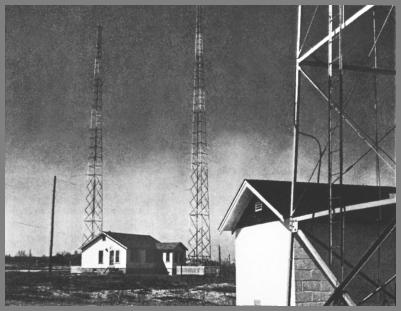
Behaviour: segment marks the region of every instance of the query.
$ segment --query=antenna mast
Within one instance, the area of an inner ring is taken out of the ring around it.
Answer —
[[[192,198],[190,202],[191,208],[190,214],[191,226],[190,232],[191,236],[188,242],[190,247],[188,257],[192,263],[203,263],[211,259],[210,217],[209,212],[208,177],[207,150],[206,127],[205,100],[204,71],[203,50],[203,41],[201,29],[201,7],[197,5],[196,10],[195,58],[193,96],[192,142],[191,167],[191,180],[192,184],[191,189]]]
[[[85,210],[84,222],[85,224],[84,243],[91,239],[103,229],[103,171],[102,138],[102,125],[103,121],[102,112],[102,88],[103,82],[101,72],[102,42],[102,26],[98,24],[97,33],[96,55],[94,65],[94,76],[93,80],[94,98],[91,108],[90,123],[90,134],[89,151],[87,175],[87,193],[86,200],[87,204]]]

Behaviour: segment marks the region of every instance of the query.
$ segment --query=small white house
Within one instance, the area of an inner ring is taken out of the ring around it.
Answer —
[[[175,266],[185,261],[185,257],[186,247],[181,243],[163,243],[155,239],[149,235],[130,234],[107,231],[101,233],[81,247],[82,252],[81,257],[81,271],[106,272],[112,270],[117,270],[128,273],[144,274],[142,273],[175,274]]]
[[[81,257],[81,267],[85,269],[93,268],[96,269],[117,268],[126,270],[127,266],[127,258],[128,248],[123,244],[117,240],[107,233],[103,233],[97,237],[92,240],[81,248],[82,252]]]
[[[186,257],[186,252],[187,248],[183,244],[179,242],[180,243],[157,243],[156,248],[162,252],[162,256],[164,264],[167,270],[169,275],[181,274],[181,269],[182,265],[185,265]]]
[[[301,306],[323,305],[332,294],[341,279],[340,259],[338,248],[340,237],[339,205],[337,200],[334,211],[337,216],[333,229],[333,244],[337,246],[333,267],[328,264],[328,242],[329,232],[327,202],[328,194],[328,184],[297,183],[295,189],[295,212],[290,224],[289,214],[291,191],[291,182],[260,180],[244,180],[219,226],[219,232],[228,231],[235,235],[236,286],[236,305],[256,305],[285,306],[289,304]],[[390,194],[395,193],[395,188],[353,185],[334,185],[334,196],[340,198],[345,207],[345,245],[344,254],[347,274],[360,258],[378,235],[377,215],[380,207],[382,216],[381,224],[382,230],[393,223],[395,215],[396,197]],[[344,294],[339,298],[344,305],[353,305],[362,301],[366,304],[377,304],[376,299],[371,299],[369,293],[379,286],[376,281],[377,275],[377,263],[371,261],[358,276],[358,281],[349,284]],[[380,275],[383,281],[395,279],[395,236],[394,231],[381,247]],[[387,304],[395,304],[395,282],[388,284],[384,290]],[[293,231],[295,238],[291,244],[291,235]]]

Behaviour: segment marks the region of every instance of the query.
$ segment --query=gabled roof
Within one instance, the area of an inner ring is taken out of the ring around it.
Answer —
[[[125,248],[135,248],[139,247],[152,248],[156,248],[156,243],[160,242],[149,235],[130,234],[106,231],[100,233],[95,237],[91,240],[85,244],[81,246],[82,251],[83,250],[90,246],[96,241],[103,236],[107,236]]]
[[[252,198],[256,196],[261,202],[269,208],[275,219],[283,222],[290,217],[289,213],[291,196],[291,182],[287,181],[257,180],[245,179],[242,184],[225,215],[218,229],[220,232],[226,230],[234,230],[244,211]],[[295,188],[295,211],[293,216],[300,218],[303,216],[319,212],[323,213],[327,210],[328,206],[329,189],[327,184],[317,183],[313,183],[297,182]],[[382,187],[359,185],[336,185],[333,185],[333,197],[337,198],[341,198],[341,202],[344,206],[348,206],[368,202],[376,201],[382,198],[388,198],[390,193],[396,193],[396,187]],[[395,198],[387,200],[386,204],[395,204]],[[334,201],[334,208],[340,206],[340,199]],[[381,192],[381,197],[379,197],[379,188]]]
[[[176,249],[177,248],[181,248],[187,250],[189,250],[180,242],[168,242],[164,243],[156,243],[156,247],[158,250],[167,251],[172,251]]]
[[[159,241],[149,235],[130,234],[124,233],[120,233],[108,231],[105,232],[105,233],[128,248],[145,247],[154,247],[156,243],[159,243]]]

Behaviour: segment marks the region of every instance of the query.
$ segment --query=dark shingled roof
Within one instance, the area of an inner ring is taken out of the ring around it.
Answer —
[[[297,182],[295,189],[295,210],[294,217],[309,214],[327,209],[328,204],[329,190],[328,184],[318,183]],[[360,185],[341,185],[335,184],[333,187],[333,197],[341,197],[341,201],[345,206],[388,198],[390,193],[396,193],[396,187],[383,187]],[[245,180],[254,188],[286,218],[289,218],[289,211],[291,196],[291,182],[287,181],[255,180],[247,179]],[[339,206],[340,202],[338,199],[334,201],[334,208]],[[379,187],[381,192],[381,198],[379,198]]]
[[[135,248],[139,247],[148,248],[156,248],[156,244],[161,242],[157,240],[152,237],[153,236],[147,235],[131,234],[106,231],[101,233],[96,237],[80,248],[83,250],[101,237],[104,233],[128,248]]]
[[[167,242],[165,243],[156,243],[156,247],[158,250],[167,251],[171,251],[177,248],[178,247],[180,247],[186,250],[188,249],[180,242]]]
[[[148,235],[130,234],[124,233],[120,233],[108,231],[105,231],[105,233],[125,246],[129,248],[142,247],[155,247],[155,244],[160,242],[152,237],[153,236]]]

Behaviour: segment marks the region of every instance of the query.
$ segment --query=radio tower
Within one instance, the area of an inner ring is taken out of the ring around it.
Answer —
[[[203,50],[203,41],[201,29],[201,7],[197,5],[196,10],[195,58],[193,96],[192,142],[191,167],[191,179],[192,183],[191,190],[192,198],[190,202],[191,209],[190,214],[191,226],[190,231],[191,237],[188,242],[190,247],[188,257],[192,263],[199,264],[204,263],[211,259],[211,247],[210,226],[209,205],[208,182],[207,148],[206,129],[205,100],[204,73]]]
[[[96,54],[94,66],[94,76],[93,81],[94,99],[91,107],[90,124],[90,136],[87,177],[87,194],[86,198],[87,204],[85,210],[84,222],[85,224],[84,243],[91,239],[103,229],[103,180],[102,176],[103,166],[102,143],[102,84],[103,84],[101,72],[102,42],[102,27],[99,25],[97,29],[97,35]]]

